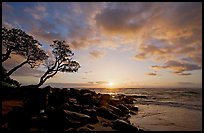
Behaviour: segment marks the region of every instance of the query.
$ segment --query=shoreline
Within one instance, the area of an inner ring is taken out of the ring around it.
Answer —
[[[150,105],[152,104],[147,105],[137,104],[138,108],[139,108],[138,113],[136,116],[131,116],[130,120],[132,124],[133,122],[135,126],[142,128],[146,131],[202,131],[202,111],[180,107],[175,107],[163,105]]]
[[[53,130],[58,131],[124,131],[128,130],[135,131],[189,131],[198,131],[202,130],[202,119],[201,121],[202,111],[193,111],[188,109],[184,109],[180,107],[174,107],[162,105],[156,105],[149,103],[148,105],[139,103],[142,101],[148,100],[148,96],[140,94],[124,95],[126,94],[102,94],[93,90],[86,89],[62,88],[53,88],[49,86],[42,88],[32,88],[28,85],[23,87],[17,88],[11,91],[13,95],[8,97],[8,101],[3,101],[3,110],[4,118],[8,118],[4,122],[3,129],[6,131],[18,130],[21,125],[18,123],[30,123],[25,130],[31,131],[49,131]],[[190,125],[184,125],[187,120]],[[187,113],[182,117],[180,115],[184,113]],[[16,101],[13,99],[19,100],[23,103]],[[180,121],[175,119],[180,117]],[[24,130],[24,126],[23,126],[21,130]],[[5,93],[9,94],[9,91]]]

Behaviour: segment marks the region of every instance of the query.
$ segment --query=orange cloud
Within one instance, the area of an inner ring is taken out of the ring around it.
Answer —
[[[96,50],[95,50],[93,51],[92,51],[89,53],[91,57],[95,58],[96,59],[101,58],[105,56],[105,52],[100,51]]]
[[[152,69],[156,70],[165,69],[171,70],[173,73],[180,75],[191,75],[191,73],[186,73],[186,71],[190,71],[197,70],[201,69],[201,66],[197,66],[199,65],[189,63],[176,61],[172,60],[169,60],[171,61],[167,61],[166,64],[165,62],[163,66],[157,66],[159,65],[152,66]]]
[[[147,73],[147,75],[151,76],[155,76],[159,75],[155,72],[149,72],[151,73]]]

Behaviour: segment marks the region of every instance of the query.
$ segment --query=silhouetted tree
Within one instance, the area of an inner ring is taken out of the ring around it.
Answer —
[[[21,56],[25,58],[26,60],[21,63],[13,68],[4,75],[5,76],[9,76],[15,71],[21,67],[26,64],[29,64],[31,67],[32,68],[39,66],[44,60],[48,58],[48,57],[44,51],[45,50],[40,49],[41,45],[38,41],[34,39],[34,38],[23,31],[19,29],[14,29],[16,28],[10,29],[2,28],[2,44],[5,48],[5,53],[2,54],[2,62],[6,61],[10,56],[12,54],[16,54]]]
[[[52,53],[54,57],[54,59],[50,59],[45,62],[45,66],[47,67],[47,71],[42,76],[40,79],[40,82],[35,86],[39,87],[48,79],[52,77],[59,72],[77,72],[80,67],[79,63],[76,61],[72,60],[72,58],[74,55],[75,54],[71,51],[69,46],[67,45],[65,45],[65,41],[63,41],[55,40],[50,46],[53,48]]]

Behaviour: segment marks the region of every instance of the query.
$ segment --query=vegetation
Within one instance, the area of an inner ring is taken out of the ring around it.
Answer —
[[[40,49],[41,44],[31,36],[19,29],[14,29],[16,28],[10,29],[2,28],[2,39],[3,51],[5,51],[2,55],[2,62],[6,61],[7,59],[11,58],[11,54],[16,54],[21,56],[25,58],[25,61],[24,61],[10,70],[3,76],[9,76],[14,72],[21,67],[26,64],[29,64],[31,67],[32,68],[39,66],[44,60],[48,58],[48,57],[44,51],[45,50]]]
[[[42,85],[46,80],[52,77],[59,72],[77,72],[80,67],[79,63],[76,61],[72,60],[72,58],[74,55],[74,54],[70,49],[69,45],[65,45],[65,41],[62,41],[57,40],[53,41],[53,44],[49,45],[53,48],[52,52],[54,56],[54,59],[51,59],[47,60],[45,66],[47,67],[47,71],[44,74],[40,79],[40,81],[37,85],[38,87]]]
[[[45,81],[52,77],[59,72],[77,72],[80,67],[79,63],[78,62],[73,60],[74,53],[73,53],[68,45],[66,45],[65,41],[55,40],[52,45],[51,43],[53,57],[49,57],[45,52],[43,49],[41,49],[42,44],[41,44],[31,36],[26,33],[20,29],[11,28],[13,29],[2,28],[2,59],[2,64],[10,58],[12,58],[10,54],[14,54],[22,56],[25,60],[7,72],[7,70],[2,66],[3,79],[2,81],[6,83],[15,84],[15,86],[20,86],[20,84],[16,81],[11,79],[9,76],[18,69],[22,67],[23,65],[28,64],[29,64],[31,68],[39,67],[42,63],[47,68],[46,72],[42,75],[38,84],[33,86],[35,86],[40,87]]]

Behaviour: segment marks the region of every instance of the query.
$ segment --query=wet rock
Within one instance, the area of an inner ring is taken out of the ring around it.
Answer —
[[[84,127],[83,127],[78,130],[78,131],[82,132],[87,131],[93,131],[91,129]]]
[[[117,107],[123,112],[127,114],[130,112],[128,108],[123,104],[119,104]]]
[[[99,109],[98,107],[97,114],[97,115],[107,119],[110,120],[114,120],[119,118],[119,117],[111,112],[111,111],[104,107],[100,107]]]
[[[94,126],[92,125],[87,125],[87,128],[92,129],[94,129]]]
[[[104,94],[100,96],[99,99],[99,106],[107,106],[109,101],[110,101],[111,96],[108,94]]]
[[[113,121],[112,124],[112,128],[116,129],[120,131],[126,131],[133,132],[133,131],[137,132],[138,130],[138,128],[126,122],[127,121],[116,119],[118,120]]]
[[[120,104],[120,100],[118,99],[110,99],[110,101],[108,103],[113,106],[116,106]]]
[[[138,98],[147,98],[147,96],[141,95],[134,95],[129,97]]]
[[[138,111],[138,107],[136,106],[131,106],[129,109],[133,111]]]
[[[130,110],[130,114],[132,115],[136,115],[136,111],[135,113],[134,111]]]
[[[84,114],[71,111],[67,110],[63,110],[68,118],[72,119],[83,120],[81,121],[85,120],[90,119],[90,116]]]
[[[77,99],[75,98],[68,98],[68,102],[72,104],[76,104],[77,103]]]
[[[108,107],[111,111],[113,113],[119,116],[124,116],[123,112],[118,108],[114,106],[110,105],[108,105]]]
[[[80,96],[80,90],[72,88],[70,88],[70,97],[77,98]]]
[[[89,116],[85,114],[75,112],[66,110],[63,110],[66,115],[67,120],[71,120],[68,122],[76,121],[81,123],[82,125],[88,123],[92,123],[93,121],[93,119]]]
[[[134,98],[130,97],[125,97],[120,100],[126,104],[134,104],[133,100],[134,102]]]
[[[80,89],[80,94],[83,95],[86,93],[87,94],[96,95],[95,91],[93,91],[86,89],[82,89],[81,91]]]

